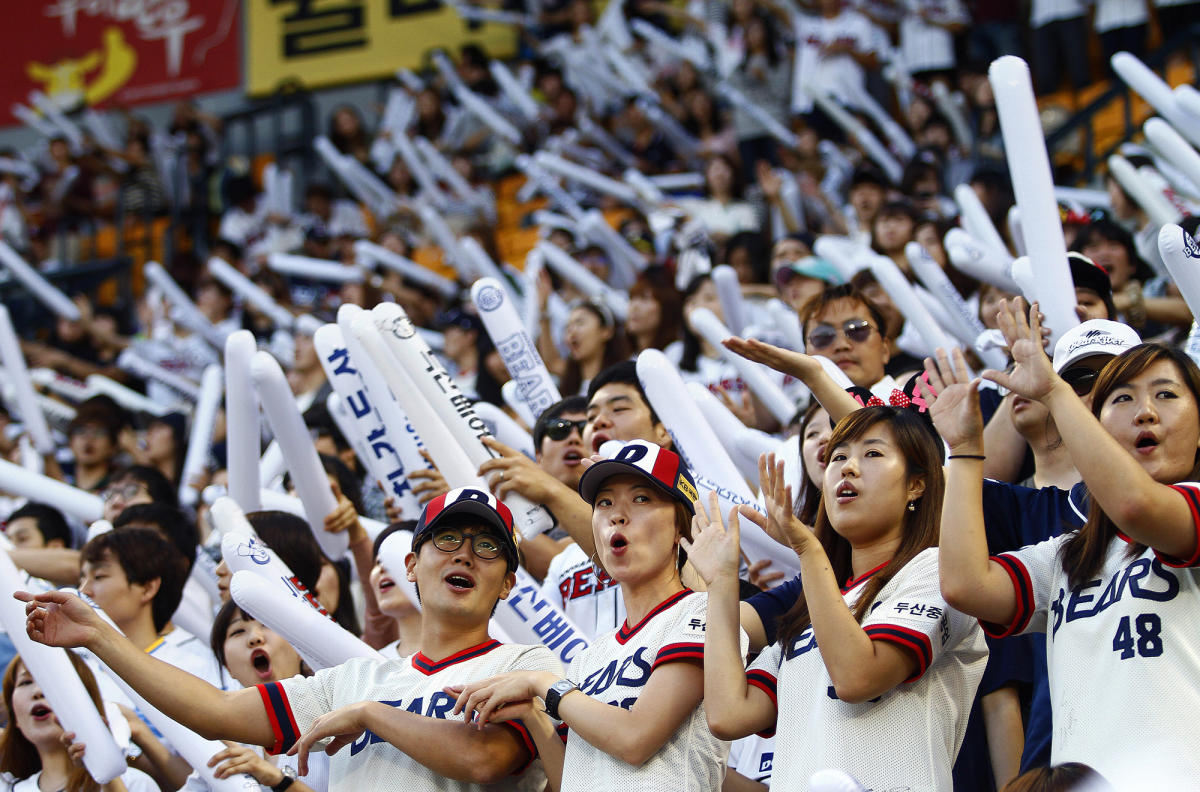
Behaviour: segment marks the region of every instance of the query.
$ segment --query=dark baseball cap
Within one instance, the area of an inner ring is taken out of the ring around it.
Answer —
[[[683,460],[672,451],[644,440],[635,440],[620,445],[610,457],[592,465],[583,473],[579,483],[579,492],[586,502],[594,504],[597,492],[608,478],[618,475],[634,474],[649,480],[652,484],[681,503],[694,515],[698,495],[695,483]],[[610,443],[605,443],[600,450],[603,455]]]
[[[492,528],[503,541],[507,553],[510,571],[518,566],[518,549],[513,516],[509,508],[488,492],[480,489],[465,487],[452,490],[430,501],[422,511],[413,534],[412,547],[415,552],[437,527],[452,516],[466,516],[478,519],[485,525]]]

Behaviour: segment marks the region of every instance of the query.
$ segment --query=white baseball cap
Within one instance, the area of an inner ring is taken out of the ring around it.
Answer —
[[[1118,355],[1142,342],[1140,337],[1134,329],[1123,323],[1101,319],[1092,319],[1082,323],[1063,334],[1055,345],[1053,357],[1053,369],[1059,374],[1074,363],[1085,358],[1096,355]]]

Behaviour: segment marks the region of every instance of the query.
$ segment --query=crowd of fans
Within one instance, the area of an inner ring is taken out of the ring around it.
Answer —
[[[1141,779],[1195,771],[1194,678],[1197,538],[1196,449],[1200,443],[1200,372],[1192,360],[1194,317],[1158,253],[1159,219],[1109,173],[1096,189],[1062,191],[1059,204],[1080,326],[1046,329],[1014,292],[955,266],[947,233],[963,224],[964,200],[979,204],[1010,255],[1022,251],[1006,149],[986,68],[999,55],[1027,55],[1039,93],[1107,78],[1108,56],[1159,40],[1195,21],[1199,3],[1162,0],[991,2],[623,2],[597,13],[588,0],[557,0],[520,32],[516,56],[501,64],[473,45],[398,78],[385,107],[338,107],[316,148],[324,167],[288,195],[258,163],[222,159],[221,120],[181,102],[165,130],[123,115],[123,137],[52,135],[38,151],[3,151],[2,240],[47,275],[78,262],[97,223],[168,212],[198,231],[164,267],[219,338],[245,328],[281,363],[338,505],[315,530],[348,533],[350,552],[331,559],[300,516],[270,509],[247,515],[254,530],[338,624],[392,660],[394,678],[354,662],[315,674],[294,647],[233,602],[210,507],[229,490],[224,412],[197,476],[184,471],[201,376],[224,352],[152,278],[128,306],[99,293],[71,295],[80,316],[16,329],[58,448],[36,454],[7,377],[0,444],[4,459],[103,498],[103,528],[85,525],[54,504],[0,493],[9,553],[39,598],[29,626],[36,640],[88,650],[71,657],[92,698],[127,719],[131,770],[105,792],[206,785],[109,676],[110,669],[166,714],[200,733],[234,740],[209,763],[219,779],[239,772],[276,791],[378,783],[417,789],[601,788],[714,789],[806,788],[813,770],[841,769],[871,789],[1100,789]],[[426,510],[403,515],[328,407],[332,391],[312,336],[342,305],[400,304],[465,396],[508,413],[479,473],[493,490],[484,511],[461,511],[433,462],[406,478]],[[742,471],[762,508],[721,514],[687,470],[665,406],[647,397],[633,359],[655,349],[772,452]],[[0,764],[17,790],[95,790],[78,763],[85,750],[61,728],[9,640]],[[882,256],[922,293],[912,245],[934,261],[1007,368],[974,383],[987,347],[935,351],[866,261]],[[488,645],[488,620],[518,563],[593,644],[566,672],[577,688],[557,689],[563,670],[547,652]],[[495,272],[521,301],[532,339],[564,398],[535,417],[508,383],[512,377],[469,297],[472,281]],[[1185,232],[1196,235],[1200,191],[1155,150],[1127,143],[1121,153],[1172,201]],[[547,507],[556,528],[515,545],[509,495]],[[764,364],[795,410],[784,419],[741,376],[737,356]],[[1122,590],[1163,607],[1106,621],[1090,642],[1071,625],[1122,601]],[[776,542],[774,559],[738,556],[736,522],[757,524]],[[413,532],[406,570],[381,563],[380,544],[395,531]],[[344,265],[334,277],[277,267],[279,253]],[[692,320],[702,308],[744,337],[718,346]],[[207,263],[210,256],[243,273],[287,319]],[[78,588],[126,637],[122,644],[65,590]],[[724,265],[737,276],[740,319],[712,272]],[[516,727],[456,730],[457,709]],[[625,461],[589,462],[612,439],[636,450]],[[1105,66],[1087,60],[1089,13]],[[290,491],[286,460],[267,487]],[[326,736],[341,753],[304,755]],[[403,263],[362,253],[365,239]],[[399,581],[405,575],[425,596],[414,602]],[[384,714],[354,702],[390,701]]]

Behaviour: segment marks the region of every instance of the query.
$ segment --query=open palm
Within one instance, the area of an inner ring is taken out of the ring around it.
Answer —
[[[750,360],[760,363],[782,373],[790,375],[802,381],[813,374],[822,370],[820,362],[807,354],[775,346],[756,339],[745,339],[734,336],[723,341],[723,345],[731,351]]]
[[[918,381],[918,386],[929,405],[930,415],[939,434],[952,449],[973,442],[982,443],[983,423],[978,392],[978,381],[971,378],[962,350],[956,348],[950,356],[942,349],[937,349],[937,359],[926,358],[925,362],[926,376]]]
[[[1026,398],[1037,400],[1043,399],[1051,390],[1057,377],[1042,345],[1042,333],[1037,303],[1030,307],[1028,319],[1017,300],[1002,301],[997,317],[998,324],[1010,348],[1014,366],[1010,372],[988,370],[983,373],[984,377]]]
[[[740,528],[736,509],[730,514],[728,530],[723,523],[720,511],[720,503],[715,493],[710,493],[709,506],[712,511],[711,518],[699,499],[695,505],[696,512],[692,522],[692,538],[681,537],[681,545],[687,554],[689,563],[709,587],[720,578],[737,578],[740,562]]]

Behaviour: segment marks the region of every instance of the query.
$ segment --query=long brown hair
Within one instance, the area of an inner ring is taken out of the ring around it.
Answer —
[[[682,299],[666,271],[647,268],[630,288],[629,295],[631,299],[642,296],[652,299],[659,305],[660,313],[659,324],[647,348],[663,350],[671,343],[679,339],[682,322]],[[636,338],[627,334],[632,345],[636,347],[638,342]],[[637,352],[643,351],[638,347]]]
[[[590,301],[581,301],[572,307],[572,310],[583,309],[594,315],[599,321],[602,327],[613,329],[613,335],[605,344],[602,356],[601,371],[612,365],[630,357],[630,347],[623,328],[617,324],[609,311],[596,302]],[[569,395],[573,395],[579,392],[582,384],[582,372],[579,362],[568,358],[560,384],[560,392]]]
[[[799,494],[795,499],[794,512],[801,522],[807,525],[813,525],[821,498],[821,491],[812,481],[804,463],[803,450],[804,438],[809,426],[820,412],[824,409],[822,405],[814,399],[801,418],[799,429],[799,445],[800,455],[799,464],[802,479]]]
[[[3,677],[2,688],[8,727],[0,734],[0,772],[9,773],[18,780],[27,778],[42,770],[42,763],[36,747],[17,729],[13,698],[18,669],[25,664],[19,655],[9,663]],[[103,718],[104,709],[99,690],[93,674],[83,661],[73,652],[67,651],[68,656],[90,697]],[[99,786],[82,765],[72,771],[64,792],[98,792]]]
[[[925,488],[912,511],[904,511],[901,543],[892,559],[868,581],[853,610],[856,621],[861,622],[881,590],[910,561],[922,551],[938,544],[944,484],[942,465],[943,448],[928,423],[914,412],[887,406],[879,406],[860,409],[843,418],[834,429],[826,447],[828,454],[838,446],[863,437],[871,427],[881,423],[889,424],[896,439],[896,445],[906,460],[907,476],[924,476]],[[822,496],[817,512],[814,531],[830,560],[834,575],[841,581],[853,577],[851,544],[832,528]],[[806,599],[802,594],[790,610],[780,619],[778,642],[785,643],[806,630],[812,621]]]
[[[1197,405],[1200,405],[1200,368],[1181,350],[1158,343],[1145,343],[1129,349],[1109,362],[1100,372],[1093,391],[1092,411],[1098,419],[1102,409],[1116,388],[1131,381],[1157,362],[1165,359],[1174,363]],[[1103,567],[1111,542],[1117,538],[1118,528],[1100,506],[1095,498],[1089,498],[1089,514],[1086,523],[1065,542],[1061,551],[1061,563],[1072,589],[1095,578]],[[1142,554],[1146,549],[1146,545],[1130,542],[1126,555],[1131,558]],[[1200,451],[1194,459],[1188,480],[1195,480],[1200,474]]]

